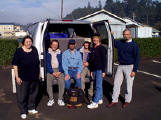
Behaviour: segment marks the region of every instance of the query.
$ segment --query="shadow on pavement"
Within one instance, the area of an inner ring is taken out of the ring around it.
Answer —
[[[103,91],[104,95],[107,99],[109,102],[109,103],[112,102],[112,95],[113,89],[113,85],[107,81],[104,80],[103,83]],[[120,94],[119,99],[123,104],[125,100],[124,97],[123,98]]]

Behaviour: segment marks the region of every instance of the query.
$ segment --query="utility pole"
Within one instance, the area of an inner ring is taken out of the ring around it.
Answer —
[[[63,0],[61,0],[61,19],[63,19]]]
[[[132,17],[133,15],[133,20],[135,20],[136,15],[135,15],[134,11],[133,13]]]

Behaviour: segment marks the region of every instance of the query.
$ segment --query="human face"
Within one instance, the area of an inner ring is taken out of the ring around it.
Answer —
[[[52,42],[51,47],[52,50],[55,51],[57,50],[58,46],[58,42]]]
[[[24,45],[27,49],[31,48],[32,44],[32,40],[28,38],[26,40],[25,38]]]
[[[89,49],[89,43],[85,43],[84,46],[85,49]]]
[[[127,32],[126,30],[123,34],[124,39],[128,41],[128,40],[132,39],[131,32],[127,30]]]
[[[69,44],[69,48],[70,50],[74,50],[75,48],[75,44]]]
[[[100,40],[99,37],[95,36],[93,39],[93,43],[96,45],[99,45],[100,44]]]

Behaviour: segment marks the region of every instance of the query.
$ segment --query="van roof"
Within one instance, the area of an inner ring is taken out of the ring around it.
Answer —
[[[90,22],[89,21],[77,20],[68,19],[58,20],[51,19],[50,18],[49,23],[54,24],[58,24],[56,23],[61,24],[90,24]]]

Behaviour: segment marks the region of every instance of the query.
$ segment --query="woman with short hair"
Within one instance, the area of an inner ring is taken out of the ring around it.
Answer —
[[[16,79],[17,100],[18,106],[20,110],[22,119],[26,119],[27,117],[27,113],[35,114],[39,112],[35,110],[36,108],[36,98],[38,93],[39,81],[39,60],[38,53],[36,48],[32,46],[33,40],[30,36],[26,36],[25,38],[24,36],[22,43],[22,47],[18,48],[17,49],[14,55],[12,62]]]

